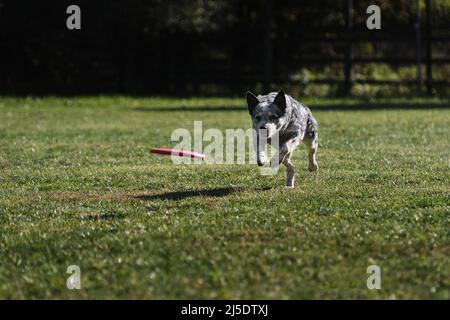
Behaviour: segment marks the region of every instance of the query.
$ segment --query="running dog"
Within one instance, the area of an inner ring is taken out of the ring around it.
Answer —
[[[309,108],[296,100],[282,91],[278,92],[272,92],[266,95],[261,95],[255,96],[252,92],[247,92],[246,98],[249,112],[252,118],[253,128],[256,135],[255,151],[257,155],[257,162],[259,166],[263,166],[266,162],[265,149],[267,142],[271,143],[271,138],[277,134],[279,141],[279,149],[277,153],[271,161],[277,165],[283,163],[287,169],[286,187],[293,188],[294,184],[295,169],[290,159],[297,146],[302,142],[307,146],[309,158],[309,172],[318,171],[318,165],[316,161],[316,154],[318,146],[318,125]],[[261,132],[266,132],[262,136]]]

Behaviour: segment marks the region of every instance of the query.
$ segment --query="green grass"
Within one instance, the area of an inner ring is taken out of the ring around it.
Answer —
[[[0,298],[276,298],[370,298],[450,298],[450,240],[449,109],[433,107],[449,101],[434,99],[394,99],[381,101],[392,109],[350,110],[335,111],[314,105],[358,105],[367,101],[347,100],[307,100],[320,125],[319,174],[309,174],[304,145],[294,154],[293,161],[297,169],[297,186],[292,190],[284,188],[285,168],[275,176],[261,176],[256,165],[173,165],[169,158],[149,154],[148,147],[171,146],[170,133],[180,126],[192,130],[194,120],[202,120],[205,128],[249,128],[250,122],[243,99],[186,99],[107,97],[87,98],[0,98]],[[66,289],[66,268],[73,264],[81,266],[82,290]],[[374,263],[382,268],[382,290],[368,290],[366,268]],[[413,110],[400,109],[406,105],[424,106]]]

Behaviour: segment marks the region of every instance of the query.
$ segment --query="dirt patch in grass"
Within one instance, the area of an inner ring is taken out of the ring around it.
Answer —
[[[53,197],[60,200],[79,201],[105,201],[118,200],[120,201],[125,200],[135,200],[141,196],[150,196],[153,194],[155,194],[150,191],[138,192],[119,192],[97,193],[93,193],[73,192],[66,191],[62,192],[51,193]]]

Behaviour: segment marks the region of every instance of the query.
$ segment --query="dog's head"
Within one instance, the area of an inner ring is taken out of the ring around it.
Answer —
[[[287,121],[286,112],[286,98],[284,92],[280,91],[272,102],[263,102],[259,101],[257,97],[251,92],[247,92],[247,103],[249,112],[252,118],[253,126],[254,129],[258,130],[260,129],[267,130],[267,137],[270,138],[277,132],[285,125]]]

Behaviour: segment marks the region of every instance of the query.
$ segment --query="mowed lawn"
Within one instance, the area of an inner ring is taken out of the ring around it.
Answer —
[[[194,99],[91,97],[87,98],[0,98],[0,298],[144,298],[148,299],[183,298],[272,298],[277,299],[360,298],[366,299],[450,298],[450,142],[449,138],[450,106],[447,100],[408,99],[384,100],[381,105],[355,100],[306,100],[320,124],[320,145],[317,158],[321,169],[317,175],[308,172],[305,146],[301,146],[292,157],[297,170],[296,188],[291,190],[284,187],[285,167],[275,176],[261,176],[257,165],[174,165],[169,158],[148,153],[149,147],[171,147],[170,135],[174,129],[183,128],[193,131],[193,120],[203,120],[203,129],[249,128],[251,124],[243,99]],[[366,285],[368,265],[378,265],[381,269],[381,290],[369,290]],[[78,265],[81,269],[81,290],[67,290],[68,265]]]

